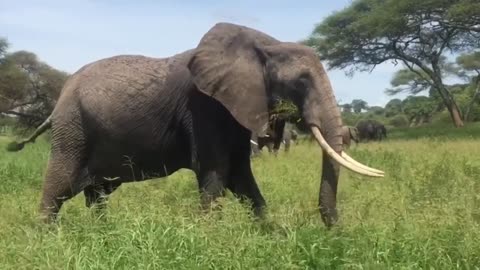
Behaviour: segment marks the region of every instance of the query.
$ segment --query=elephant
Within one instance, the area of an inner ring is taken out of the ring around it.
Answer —
[[[296,141],[298,137],[298,133],[293,129],[284,129],[282,138],[277,143],[278,138],[271,135],[267,135],[263,137],[256,137],[252,136],[251,140],[252,154],[253,157],[259,155],[265,145],[269,153],[273,153],[276,155],[282,143],[285,145],[285,152],[289,152],[290,147],[292,143]]]
[[[357,128],[348,126],[343,126],[342,129],[342,134],[343,144],[345,148],[348,148],[350,146],[352,139],[357,145],[359,141],[358,135],[358,132]]]
[[[270,153],[274,153],[276,156],[279,150],[282,143],[285,145],[285,152],[289,151],[291,143],[295,141],[298,137],[297,132],[293,128],[289,126],[287,122],[287,118],[277,115],[273,115],[269,124],[269,128],[266,135],[262,137],[252,135],[251,142],[252,152],[252,156],[256,156],[259,155],[265,145]]]
[[[272,106],[271,101],[275,95],[291,100],[300,111],[305,122],[317,140],[323,152],[319,199],[319,211],[323,222],[329,227],[338,221],[336,198],[340,166],[364,176],[383,177],[384,172],[359,163],[345,153],[342,148],[341,117],[327,73],[314,49],[301,44],[281,41],[255,29],[231,23],[217,23],[207,31],[195,48],[162,59],[138,55],[121,55],[99,60],[84,66],[68,78],[51,115],[30,137],[11,145],[10,150],[20,150],[47,129],[51,129],[51,150],[43,185],[42,197],[40,201],[40,216],[48,224],[57,220],[61,206],[69,199],[83,191],[87,207],[102,204],[108,195],[124,183],[165,177],[182,168],[191,169],[197,178],[201,205],[205,210],[229,189],[240,201],[249,204],[255,217],[263,218],[266,204],[251,169],[250,140],[252,134],[265,135]]]
[[[387,138],[387,131],[385,125],[384,125],[380,123],[379,127],[378,125],[377,128],[377,136],[379,140],[382,140]]]
[[[276,155],[278,151],[283,140],[284,133],[286,121],[283,117],[277,117],[279,116],[275,114],[270,117],[267,133],[266,131],[265,136],[252,135],[251,141],[252,145],[252,155],[258,155],[261,151],[264,146],[268,147],[268,152],[271,153],[273,152]]]
[[[364,141],[375,140],[381,141],[381,140],[386,138],[387,134],[387,132],[385,126],[381,123],[375,120],[369,119],[367,120],[362,120],[357,123],[356,127],[358,131],[360,141]]]
[[[298,133],[292,128],[291,128],[284,131],[283,140],[282,142],[285,144],[285,152],[289,152],[290,146],[290,145],[296,141],[298,137]]]

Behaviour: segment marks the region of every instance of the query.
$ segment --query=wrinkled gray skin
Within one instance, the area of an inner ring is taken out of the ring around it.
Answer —
[[[342,137],[344,148],[349,148],[351,144],[351,141],[353,141],[357,144],[359,143],[358,132],[358,130],[354,127],[347,126],[343,126],[342,129]]]
[[[209,30],[195,49],[162,59],[127,55],[108,58],[86,65],[70,77],[47,124],[52,130],[52,146],[44,183],[40,209],[43,217],[49,221],[55,218],[64,202],[83,190],[88,205],[103,202],[104,198],[123,183],[167,176],[184,167],[195,171],[202,200],[202,205],[206,207],[228,189],[241,199],[250,201],[255,214],[260,216],[265,204],[250,167],[250,137],[252,132],[263,136],[268,122],[273,97],[278,96],[292,100],[300,110],[305,121],[310,126],[317,126],[332,148],[338,153],[342,152],[341,118],[327,74],[313,49],[295,43],[281,42],[261,32],[234,24],[220,23]],[[319,201],[322,220],[329,226],[337,221],[336,199],[339,165],[324,152]]]
[[[362,120],[357,123],[356,127],[358,131],[360,141],[369,141],[371,140],[380,141],[386,138],[387,134],[387,132],[385,126],[381,123],[375,120],[370,119],[368,120]]]

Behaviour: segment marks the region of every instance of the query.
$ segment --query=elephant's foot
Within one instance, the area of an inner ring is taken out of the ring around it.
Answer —
[[[337,210],[336,208],[332,208],[320,207],[320,211],[322,220],[327,227],[328,228],[330,228],[338,222],[338,215]]]
[[[217,196],[206,195],[202,194],[201,199],[201,205],[200,203],[201,210],[203,214],[216,213],[221,211],[223,207],[221,203],[217,200],[220,196],[221,195]]]
[[[252,206],[252,210],[255,218],[257,220],[261,220],[265,219],[266,213],[266,205],[264,202],[262,205],[254,206]]]
[[[199,183],[199,187],[201,199],[201,206],[204,211],[211,209],[219,207],[216,204],[218,198],[225,195],[224,178],[224,173],[219,170],[210,170],[201,173],[196,177]]]
[[[41,222],[45,224],[51,224],[55,223],[58,219],[58,211],[57,207],[54,207],[46,208],[42,206],[40,208],[40,212],[38,217]]]

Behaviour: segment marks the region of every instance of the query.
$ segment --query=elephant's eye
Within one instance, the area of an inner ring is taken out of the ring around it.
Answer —
[[[310,81],[310,74],[305,72],[300,75],[295,82],[295,88],[299,90],[304,90],[309,87]]]

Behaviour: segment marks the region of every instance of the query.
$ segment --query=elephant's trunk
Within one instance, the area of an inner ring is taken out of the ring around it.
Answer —
[[[336,198],[339,175],[339,164],[353,171],[364,175],[382,177],[384,172],[368,167],[354,160],[343,152],[342,135],[342,123],[340,111],[337,105],[330,82],[323,66],[320,66],[319,74],[314,84],[314,89],[310,89],[304,104],[304,117],[317,141],[320,145],[323,151],[322,172],[319,199],[319,206],[323,222],[329,227],[333,225],[337,222]]]

